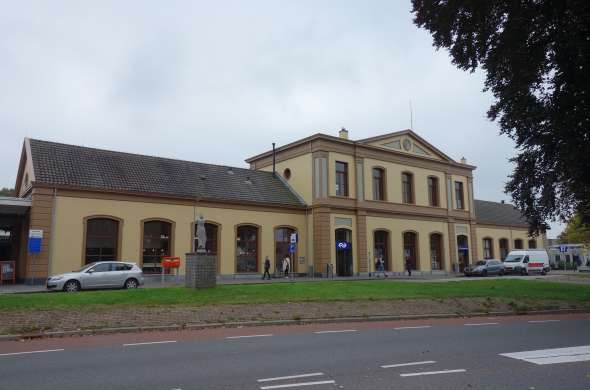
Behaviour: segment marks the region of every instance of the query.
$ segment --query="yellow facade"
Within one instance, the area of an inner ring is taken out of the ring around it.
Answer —
[[[530,249],[529,241],[534,240],[536,244],[536,248],[541,249],[543,248],[543,237],[530,238],[527,230],[523,229],[517,229],[509,227],[504,227],[478,226],[476,230],[478,239],[481,243],[478,247],[478,259],[484,259],[483,246],[483,242],[484,238],[488,238],[492,239],[493,249],[493,257],[500,260],[500,239],[508,239],[508,250],[510,251],[515,249],[514,241],[518,239],[522,240],[522,249]]]
[[[287,182],[304,200],[308,205],[312,200],[312,159],[311,154],[306,154],[285,161],[277,162],[275,167],[277,174],[281,175]],[[261,169],[265,171],[272,171],[272,164]],[[285,178],[285,169],[290,169],[290,178]]]
[[[54,221],[56,234],[53,239],[52,268],[53,273],[67,272],[78,268],[83,264],[84,224],[85,218],[93,216],[110,216],[122,220],[121,260],[141,263],[141,231],[142,221],[146,219],[162,219],[172,221],[174,225],[172,235],[173,246],[171,256],[180,256],[184,262],[184,254],[193,251],[192,224],[196,216],[203,215],[207,221],[212,221],[220,225],[220,240],[219,257],[221,274],[234,274],[236,245],[235,227],[240,224],[254,224],[260,227],[260,237],[259,264],[268,255],[271,260],[271,273],[274,268],[274,227],[289,225],[295,228],[302,235],[306,235],[305,214],[283,213],[224,208],[193,206],[158,203],[65,197],[57,196]],[[298,256],[307,256],[306,240],[301,240],[298,247]]]

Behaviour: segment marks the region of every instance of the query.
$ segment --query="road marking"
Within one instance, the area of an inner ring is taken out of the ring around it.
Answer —
[[[311,386],[316,385],[331,384],[335,384],[335,380],[324,380],[326,381],[306,382],[299,383],[285,384],[280,385],[264,386],[260,387],[261,390],[268,390],[272,389],[289,388],[296,387]]]
[[[435,361],[420,361],[422,362],[418,362],[402,363],[398,364],[384,365],[380,367],[382,368],[392,368],[408,366],[420,365],[429,364],[433,364],[437,362]]]
[[[51,350],[42,350],[32,351],[20,352],[6,353],[0,354],[0,356],[10,356],[28,354],[45,353],[62,351],[65,349],[53,349]]]
[[[525,361],[539,365],[576,362],[590,361],[590,345],[582,346],[550,349],[526,351],[510,353],[503,353],[499,355]]]
[[[313,333],[318,334],[322,334],[339,333],[346,333],[355,332],[358,330],[350,329],[348,330],[333,330],[317,331]]]
[[[548,320],[531,320],[527,322],[530,323],[547,323],[554,322],[558,322],[561,320],[554,319],[550,319]]]
[[[433,327],[429,325],[425,325],[423,326],[415,326],[397,327],[393,329],[396,330],[400,330],[415,329],[420,329],[429,328]]]
[[[407,377],[420,376],[431,375],[444,374],[455,373],[466,372],[466,370],[464,369],[455,369],[453,370],[446,370],[436,371],[424,372],[408,373],[400,374],[401,377]]]
[[[320,372],[315,372],[317,373],[312,373],[295,375],[279,377],[270,378],[258,379],[258,382],[266,382],[273,381],[286,380],[300,378],[316,376],[320,376],[324,375],[324,374]]]
[[[144,342],[123,344],[123,346],[136,346],[145,345],[160,344],[177,343],[177,341],[173,340],[167,340],[165,341],[146,342]]]
[[[488,322],[486,323],[467,323],[463,325],[466,326],[480,326],[495,325],[499,325],[499,323],[497,322]]]
[[[254,335],[250,335],[234,336],[229,336],[225,338],[227,339],[234,339],[247,338],[266,337],[270,337],[274,335],[272,334],[258,334]]]

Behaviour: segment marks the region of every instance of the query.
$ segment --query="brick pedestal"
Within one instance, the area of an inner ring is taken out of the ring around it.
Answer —
[[[216,286],[216,256],[197,253],[186,253],[185,285],[188,288],[208,288]]]

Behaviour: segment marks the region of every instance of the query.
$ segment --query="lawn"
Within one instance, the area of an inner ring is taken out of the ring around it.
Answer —
[[[525,298],[543,300],[565,300],[573,302],[590,302],[590,286],[572,284],[517,280],[482,280],[441,283],[437,282],[352,281],[299,282],[295,283],[220,285],[213,289],[199,290],[186,289],[182,287],[158,288],[144,288],[136,290],[86,291],[75,293],[0,294],[0,310],[30,310],[87,307],[95,305],[133,305],[138,306],[185,305],[243,304],[314,301],[363,300],[387,300],[425,298],[439,299],[464,297],[483,297],[516,299]]]

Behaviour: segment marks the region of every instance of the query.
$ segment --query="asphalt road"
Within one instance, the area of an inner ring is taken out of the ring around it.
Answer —
[[[222,389],[453,389],[590,389],[590,314],[582,315],[499,317],[443,320],[313,325],[130,334],[0,343],[0,389],[157,389],[161,390]]]

